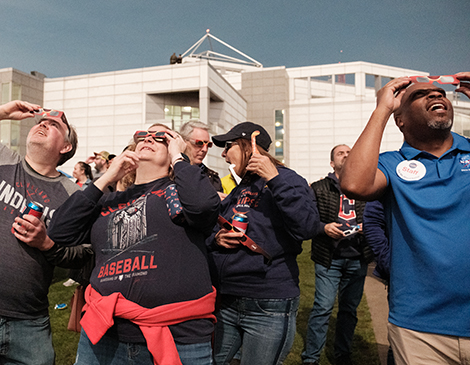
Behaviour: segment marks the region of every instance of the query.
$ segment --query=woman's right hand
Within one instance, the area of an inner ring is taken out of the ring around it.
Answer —
[[[129,173],[137,169],[139,162],[139,157],[134,151],[130,151],[126,150],[118,156],[113,159],[113,163],[109,166],[108,170],[98,179],[94,183],[100,190],[104,191],[108,185],[117,181]]]
[[[215,240],[216,244],[222,247],[229,249],[231,249],[239,247],[240,243],[240,238],[244,236],[243,232],[236,232],[232,230],[228,230],[224,228],[220,228],[222,229],[215,235]]]

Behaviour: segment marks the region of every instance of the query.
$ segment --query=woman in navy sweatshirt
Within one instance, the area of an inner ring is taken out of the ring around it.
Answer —
[[[135,132],[134,138],[136,145],[135,152],[127,150],[115,158],[107,172],[85,190],[72,195],[54,215],[49,232],[51,239],[58,245],[72,245],[90,241],[96,254],[96,263],[85,296],[87,302],[81,323],[83,327],[77,353],[77,365],[119,364],[153,365],[160,364],[211,365],[211,340],[213,329],[215,294],[210,279],[205,238],[210,234],[218,216],[220,199],[207,178],[198,166],[192,166],[182,152],[187,145],[176,132],[158,124],[146,131]],[[136,173],[135,184],[126,190],[103,195],[103,189],[134,169]]]
[[[214,356],[216,365],[228,364],[240,347],[242,347],[242,364],[280,364],[288,354],[294,339],[296,318],[299,302],[299,272],[296,258],[302,249],[302,241],[312,237],[319,224],[319,216],[312,197],[312,192],[304,178],[287,168],[267,152],[271,143],[271,138],[264,128],[251,122],[237,124],[226,134],[211,137],[217,147],[225,147],[222,155],[228,164],[236,164],[235,173],[243,179],[222,202],[221,211],[222,219],[207,242],[209,249],[209,257],[214,283],[217,287],[220,300],[215,333]],[[232,230],[229,224],[236,213],[247,216],[248,224],[246,232],[247,239],[242,232]],[[255,142],[251,143],[252,134]]]

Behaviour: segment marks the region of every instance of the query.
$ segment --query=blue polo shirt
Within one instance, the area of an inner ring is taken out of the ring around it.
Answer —
[[[398,326],[418,331],[466,337],[470,337],[470,140],[452,132],[453,146],[439,158],[428,153],[412,148],[406,141],[399,151],[387,152],[380,155],[378,168],[386,175],[388,186],[384,198],[386,221],[391,248],[390,312],[389,321]]]

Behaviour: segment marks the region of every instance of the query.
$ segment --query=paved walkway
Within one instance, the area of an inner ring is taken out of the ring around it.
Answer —
[[[377,343],[379,356],[382,365],[386,365],[387,352],[389,345],[387,337],[388,310],[387,291],[385,285],[375,277],[372,273],[374,266],[372,263],[369,267],[368,274],[366,278],[364,290],[371,315],[373,327]]]

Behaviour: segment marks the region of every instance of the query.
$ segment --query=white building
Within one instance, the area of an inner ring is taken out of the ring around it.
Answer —
[[[209,124],[211,135],[223,133],[239,122],[249,120],[262,125],[269,131],[274,143],[269,151],[311,182],[329,173],[329,152],[334,145],[344,143],[352,146],[367,122],[376,104],[375,93],[390,79],[405,75],[429,75],[425,72],[363,62],[343,63],[293,68],[278,67],[266,68],[246,55],[248,62],[207,52],[196,55],[192,52],[182,59],[184,63],[144,68],[58,78],[48,78],[36,72],[30,75],[13,69],[0,69],[1,95],[2,103],[17,98],[41,104],[48,108],[64,110],[70,123],[76,126],[79,137],[79,147],[74,158],[63,166],[62,170],[70,173],[75,163],[98,151],[105,150],[118,155],[128,143],[134,132],[156,122],[162,122],[176,129],[186,120],[198,119]],[[25,138],[30,126],[28,122],[3,121],[0,130],[1,141],[24,153]],[[470,102],[459,100],[459,96],[451,92],[447,95],[455,108],[454,131],[470,136]],[[386,129],[382,145],[382,151],[400,148],[402,136],[392,119]],[[205,161],[208,166],[219,171],[222,176],[228,173],[227,165],[221,157],[221,148],[213,147]]]

